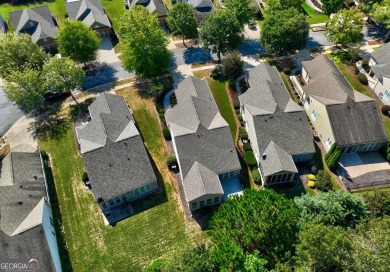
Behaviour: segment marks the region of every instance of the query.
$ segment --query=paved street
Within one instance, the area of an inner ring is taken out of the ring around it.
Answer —
[[[0,88],[0,135],[4,135],[7,130],[21,117],[23,116],[22,112],[14,105],[6,99],[3,89]]]

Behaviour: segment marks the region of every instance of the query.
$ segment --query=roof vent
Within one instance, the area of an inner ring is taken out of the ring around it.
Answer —
[[[19,201],[18,204],[21,205],[24,203],[21,201]]]
[[[102,197],[97,197],[97,203],[100,203],[104,201]]]
[[[4,248],[5,247],[9,245],[7,243],[3,243]]]
[[[350,106],[347,106],[348,109],[350,109]]]
[[[35,175],[33,175],[34,180],[37,180],[37,176]]]
[[[109,168],[110,167],[113,165],[109,164]]]
[[[32,197],[31,193],[30,195],[29,193],[29,197]]]
[[[20,188],[23,188],[23,185],[20,185]]]
[[[262,159],[265,160],[267,156],[266,155],[264,152],[262,155]]]

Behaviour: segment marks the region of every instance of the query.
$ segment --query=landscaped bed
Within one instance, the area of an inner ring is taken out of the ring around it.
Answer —
[[[305,2],[302,5],[303,10],[305,11],[308,17],[306,19],[309,24],[314,24],[325,23],[329,20],[329,16],[323,13],[318,13]]]
[[[82,159],[77,153],[76,144],[71,122],[67,120],[59,123],[62,127],[57,129],[57,133],[48,138],[39,140],[39,147],[50,154],[57,194],[62,216],[63,228],[73,271],[140,271],[153,260],[160,257],[165,257],[174,250],[194,240],[199,241],[203,234],[193,229],[186,231],[183,214],[178,208],[176,191],[165,163],[167,153],[153,100],[142,98],[142,94],[134,86],[122,90],[117,94],[125,96],[131,107],[147,149],[151,156],[153,163],[158,170],[157,174],[158,178],[164,185],[158,194],[137,202],[132,205],[136,214],[119,223],[114,227],[105,226],[101,215],[93,195],[88,191],[81,180],[84,170]]]

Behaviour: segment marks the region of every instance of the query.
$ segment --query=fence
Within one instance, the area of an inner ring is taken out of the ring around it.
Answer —
[[[344,182],[347,189],[350,190],[355,190],[363,188],[379,186],[388,185],[390,185],[390,180],[386,179],[388,180],[384,180],[371,182],[356,184],[350,183],[352,182],[346,181]]]

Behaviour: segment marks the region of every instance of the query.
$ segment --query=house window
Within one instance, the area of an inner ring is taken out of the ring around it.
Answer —
[[[142,187],[140,187],[141,194],[142,193],[146,192],[145,191],[145,189],[143,185]]]
[[[229,173],[229,177],[232,178],[234,175],[234,171],[232,171]]]
[[[207,199],[207,205],[211,205],[212,199]]]
[[[115,200],[116,203],[122,202],[121,201],[120,197],[116,197]]]
[[[214,203],[219,203],[219,197],[215,197],[214,199]]]
[[[55,227],[54,226],[54,222],[52,217],[49,217],[51,226]]]
[[[315,121],[317,117],[317,112],[316,114],[315,110],[313,110],[311,116],[313,121]]]
[[[272,183],[276,182],[277,176],[278,175],[274,175],[273,177],[272,175],[272,179],[270,183]]]
[[[307,98],[305,101],[305,109],[308,109],[310,106],[310,98]]]
[[[105,209],[107,208],[107,205],[104,201],[102,204],[102,208]]]
[[[149,184],[148,183],[145,187],[146,191],[150,191],[151,189],[151,185]]]
[[[139,195],[139,189],[137,187],[135,190],[134,188],[134,193],[135,195]]]
[[[291,179],[292,174],[290,172],[287,176],[286,181],[290,181]]]
[[[277,183],[281,182],[282,178],[282,175],[277,175],[277,180],[276,181]]]
[[[192,205],[192,209],[196,209],[197,207],[197,202],[193,202]]]
[[[390,92],[387,90],[386,89],[382,98],[385,102],[386,101],[390,100]]]
[[[122,194],[122,199],[124,202],[127,198],[125,194],[123,196]]]
[[[110,206],[114,205],[114,202],[111,198],[109,201]]]
[[[225,173],[224,174],[224,179],[227,179],[229,177],[229,173],[227,172]]]
[[[52,231],[52,234],[55,238],[56,235],[54,231]]]
[[[202,201],[204,200],[200,201],[200,207],[203,207],[204,205],[204,201]]]
[[[287,175],[288,174],[283,174],[281,182],[282,181],[286,181]]]
[[[218,176],[221,181],[223,178],[223,174],[219,174]]]
[[[326,140],[325,144],[328,150],[329,149],[330,149],[332,144],[332,140],[331,142],[330,138],[327,138],[327,142]]]

